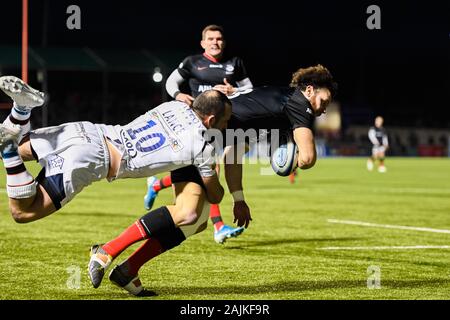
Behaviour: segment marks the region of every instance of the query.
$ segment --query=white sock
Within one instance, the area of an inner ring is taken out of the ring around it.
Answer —
[[[30,117],[31,111],[30,109],[25,107],[19,106],[14,102],[13,104],[13,108],[11,110],[11,115],[16,119],[20,121],[24,121],[29,119]]]
[[[34,179],[32,175],[28,173],[24,165],[23,161],[18,153],[17,147],[15,148],[11,147],[6,151],[2,152],[2,156],[4,165],[7,172],[7,185],[10,187],[14,187],[27,185],[33,183]]]

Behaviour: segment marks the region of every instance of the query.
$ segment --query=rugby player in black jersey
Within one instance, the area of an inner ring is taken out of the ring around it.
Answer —
[[[201,45],[204,50],[203,54],[192,55],[185,58],[178,68],[174,70],[168,78],[166,84],[166,89],[170,96],[177,100],[184,102],[190,105],[195,97],[206,90],[215,89],[220,91],[230,97],[234,94],[244,91],[253,87],[245,68],[242,59],[238,57],[228,57],[224,55],[225,43],[222,27],[215,25],[209,25],[203,29],[202,36]],[[192,94],[181,93],[180,85],[187,81]]]
[[[227,57],[224,53],[225,45],[224,32],[222,27],[217,25],[209,25],[203,29],[202,34],[201,46],[204,50],[203,54],[192,55],[185,58],[178,68],[174,70],[168,78],[166,84],[166,89],[170,96],[189,105],[191,105],[195,97],[207,90],[214,89],[226,94],[229,98],[253,88],[241,58],[237,57]],[[223,243],[228,237],[235,237],[239,235],[243,232],[244,228],[234,228],[224,224],[218,205],[212,205],[210,215],[212,221],[214,225],[214,238],[217,243]],[[148,211],[152,207],[156,194],[161,188],[171,186],[170,175],[161,179],[154,177],[149,177],[147,181],[148,189],[146,196],[144,198],[144,206]],[[181,88],[182,84],[188,82],[191,94],[181,92]],[[218,172],[219,167],[215,168]]]
[[[367,170],[372,171],[374,167],[374,163],[378,160],[378,171],[383,174],[387,170],[384,164],[385,158],[385,154],[389,146],[388,140],[388,136],[383,126],[384,120],[380,115],[375,118],[375,125],[369,129],[368,134],[369,139],[372,144],[372,156],[368,159],[367,164]]]
[[[232,99],[232,116],[228,124],[228,129],[253,129],[257,130],[268,129],[291,130],[294,139],[299,149],[298,167],[304,170],[313,167],[316,161],[316,151],[313,130],[314,118],[326,112],[326,107],[331,101],[337,90],[337,85],[328,69],[321,65],[317,65],[306,68],[301,68],[294,73],[289,87],[282,87],[266,86],[253,89],[249,92],[240,94]],[[251,216],[243,194],[242,177],[242,164],[237,160],[244,152],[239,155],[239,149],[234,145],[225,147],[225,176],[229,190],[234,200],[233,213],[238,225],[248,227]],[[226,159],[233,154],[236,159]],[[249,149],[247,144],[244,149]]]
[[[291,131],[299,150],[298,165],[300,169],[308,169],[314,166],[316,159],[314,136],[312,131],[314,119],[324,113],[327,106],[335,95],[337,86],[328,70],[320,65],[302,69],[294,72],[290,87],[265,87],[257,88],[246,94],[242,94],[232,100],[232,115],[228,125],[228,129],[275,129]],[[245,152],[236,152],[249,146],[239,147],[239,137],[237,143],[229,144],[225,149],[225,174],[228,187],[234,198],[233,214],[238,226],[248,227],[251,217],[250,210],[245,201],[242,186],[242,165],[238,158]],[[124,261],[113,269],[109,279],[133,295],[140,295],[144,290],[137,274],[141,267],[159,253],[151,242],[146,242],[143,246],[149,245],[148,250],[139,249]],[[171,171],[172,179],[174,184],[188,182],[193,186],[202,186],[202,182],[198,172],[192,165],[179,170]],[[131,225],[120,235],[106,244],[117,246],[121,250],[128,248],[136,239],[140,240],[140,234],[135,225]],[[199,197],[204,204],[203,209],[197,208],[197,220],[183,240],[204,230],[206,225],[209,204],[202,193]],[[95,255],[100,255],[96,250]],[[227,158],[231,156],[233,161]]]

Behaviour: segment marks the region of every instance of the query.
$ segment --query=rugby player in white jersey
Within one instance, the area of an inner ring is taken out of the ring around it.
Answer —
[[[206,198],[210,203],[219,203],[224,192],[215,172],[211,167],[214,161],[214,147],[206,140],[204,133],[209,129],[224,129],[231,114],[231,104],[225,95],[215,90],[207,91],[198,97],[192,107],[177,101],[164,103],[124,126],[115,126],[85,122],[76,122],[30,131],[29,118],[32,109],[43,104],[45,96],[16,77],[5,76],[0,78],[0,88],[13,99],[14,103],[10,116],[0,126],[0,152],[7,174],[7,192],[9,199],[9,208],[15,222],[26,223],[40,219],[53,213],[72,200],[76,195],[93,182],[105,179],[112,181],[116,179],[146,177],[162,172],[194,165],[202,178],[202,182],[205,186]],[[37,160],[43,168],[35,180],[27,170],[22,161]],[[183,208],[175,206],[171,213],[175,224],[184,221]]]
[[[313,167],[316,160],[314,137],[312,132],[314,118],[324,113],[336,90],[337,86],[330,73],[325,67],[320,65],[298,70],[293,76],[291,88],[279,87],[268,87],[256,88],[252,92],[233,99],[233,114],[228,124],[228,128],[238,129],[263,128],[286,130],[291,130],[300,151],[298,167],[305,169]],[[89,271],[92,283],[96,288],[100,285],[105,271],[117,256],[136,242],[143,241],[142,245],[124,261],[115,267],[109,275],[111,281],[134,295],[140,295],[145,292],[139,279],[138,272],[144,264],[160,254],[178,244],[190,235],[201,232],[206,226],[209,204],[204,200],[204,208],[196,207],[198,220],[187,227],[181,226],[177,232],[170,233],[163,234],[157,229],[152,231],[158,224],[148,220],[166,208],[170,210],[170,206],[163,207],[152,211],[132,224],[118,236],[101,246],[94,246],[89,264]],[[234,218],[238,225],[247,227],[252,219],[247,205],[243,197],[242,182],[242,165],[237,159],[244,155],[234,151],[234,145],[225,147],[225,156],[236,156],[236,160],[230,161],[225,160],[225,175],[229,189],[233,196],[240,195],[242,199],[235,199],[233,210]],[[200,191],[202,183],[198,173],[191,166],[171,171],[170,180],[175,185],[176,203],[184,201],[177,191],[180,187],[180,182],[189,181],[187,185]],[[198,191],[197,195],[201,200],[203,195]],[[193,194],[188,198],[194,198]]]

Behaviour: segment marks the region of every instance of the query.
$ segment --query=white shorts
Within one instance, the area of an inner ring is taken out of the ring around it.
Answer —
[[[383,153],[385,152],[386,148],[385,146],[373,146],[372,151],[372,155],[374,156],[382,152]]]
[[[51,127],[34,130],[30,132],[30,140],[32,148],[40,164],[43,168],[36,179],[44,188],[51,198],[56,208],[60,208],[69,202],[85,187],[96,181],[100,180],[106,177],[109,169],[109,153],[102,133],[98,127],[94,124],[89,122],[73,122]]]

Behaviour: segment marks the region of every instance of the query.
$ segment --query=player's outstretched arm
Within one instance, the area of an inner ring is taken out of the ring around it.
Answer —
[[[237,148],[234,146],[227,146],[224,151],[225,175],[226,180],[229,190],[233,197],[234,202],[233,211],[235,217],[233,222],[238,224],[239,227],[244,226],[247,228],[251,220],[252,220],[250,210],[245,201],[242,182],[242,161],[240,161],[245,153],[248,149],[248,146],[241,146],[241,148]]]
[[[189,105],[189,107],[192,103],[194,99],[191,95],[182,93],[180,91],[180,86],[185,80],[181,75],[177,68],[175,69],[168,78],[166,82],[166,90],[169,94],[172,97],[177,100],[185,103]]]
[[[317,155],[316,154],[315,142],[313,133],[311,129],[304,127],[299,127],[294,130],[294,139],[298,147],[299,152],[298,163],[298,167],[302,169],[309,169],[315,165]]]

